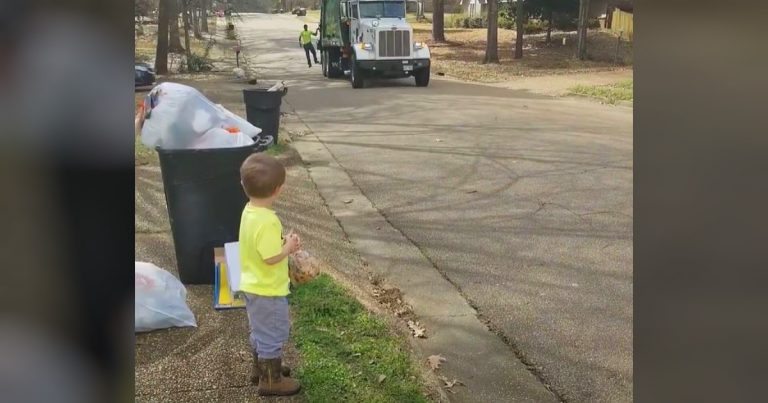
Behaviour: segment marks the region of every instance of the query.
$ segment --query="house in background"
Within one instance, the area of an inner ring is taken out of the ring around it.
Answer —
[[[462,7],[462,11],[464,15],[471,17],[480,17],[486,13],[487,9],[487,0],[460,0],[460,4]]]
[[[488,0],[459,0],[459,4],[461,8],[461,12],[465,15],[471,17],[481,17],[487,14]],[[499,0],[499,4],[509,3],[511,1],[509,0]],[[514,3],[517,0],[511,0]]]
[[[444,12],[447,14],[453,13],[457,13],[461,12],[459,4],[461,0],[444,0]],[[424,12],[431,13],[434,11],[433,4],[433,0],[413,0],[416,3],[422,2],[424,8]],[[406,0],[410,2],[411,0]]]
[[[603,23],[603,27],[609,29],[613,32],[633,41],[633,10],[634,0],[591,0],[590,18],[599,18]]]

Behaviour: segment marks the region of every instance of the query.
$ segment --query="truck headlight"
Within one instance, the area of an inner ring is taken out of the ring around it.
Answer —
[[[415,42],[413,46],[414,46],[414,50],[419,50],[426,47],[426,44],[422,42]]]
[[[371,43],[361,43],[360,46],[360,48],[364,50],[371,51],[373,50],[373,44]]]

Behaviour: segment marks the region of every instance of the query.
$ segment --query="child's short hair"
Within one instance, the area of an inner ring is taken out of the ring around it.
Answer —
[[[279,187],[285,183],[286,171],[283,165],[276,159],[263,153],[253,153],[242,164],[240,170],[241,182],[245,192],[249,197],[262,198],[266,198],[272,196]]]

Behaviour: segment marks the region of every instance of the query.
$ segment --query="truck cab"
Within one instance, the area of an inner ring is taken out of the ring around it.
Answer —
[[[361,88],[366,78],[374,76],[388,78],[414,77],[418,86],[428,86],[430,71],[430,53],[426,44],[413,41],[413,29],[405,20],[406,6],[405,0],[323,0],[321,8],[321,33],[318,44],[323,60],[323,73],[327,76],[339,76],[341,72],[348,71],[353,88]],[[332,8],[338,5],[338,13]]]

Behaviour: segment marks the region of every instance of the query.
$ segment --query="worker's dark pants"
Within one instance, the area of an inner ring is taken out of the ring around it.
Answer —
[[[311,68],[312,65],[310,57],[310,51],[312,55],[315,62],[316,63],[320,63],[317,58],[316,52],[314,47],[312,43],[309,43],[304,45],[304,49],[305,51],[308,64]]]

